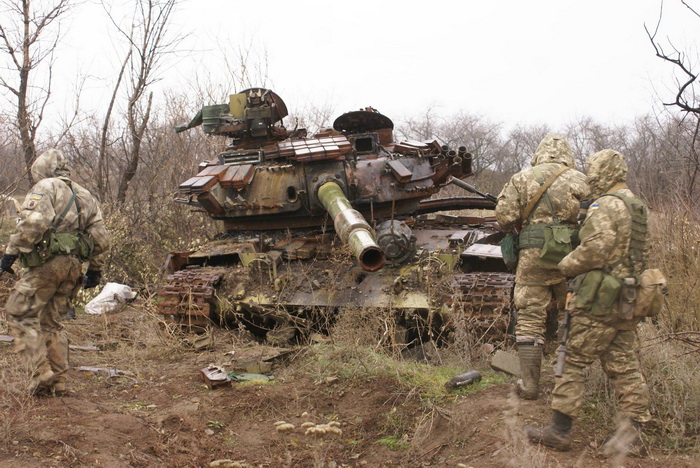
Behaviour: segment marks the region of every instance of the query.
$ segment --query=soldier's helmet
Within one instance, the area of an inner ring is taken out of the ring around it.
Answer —
[[[619,152],[611,149],[605,149],[588,157],[586,161],[587,177],[587,181],[592,191],[593,197],[598,197],[606,192],[614,185],[618,183],[625,182],[627,178],[628,168],[623,155]]]
[[[68,176],[70,175],[70,170],[68,165],[68,161],[64,154],[60,150],[54,149],[49,149],[38,157],[33,164],[31,168],[31,172],[33,179],[37,182],[44,179],[53,177]]]
[[[532,158],[531,163],[532,166],[549,163],[558,163],[574,168],[575,164],[572,151],[567,139],[563,136],[550,134],[546,136],[540,143]]]

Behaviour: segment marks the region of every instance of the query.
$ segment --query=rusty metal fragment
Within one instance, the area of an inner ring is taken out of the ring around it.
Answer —
[[[211,365],[205,368],[200,369],[200,376],[210,390],[231,384],[231,380],[228,376],[227,372],[220,366]]]

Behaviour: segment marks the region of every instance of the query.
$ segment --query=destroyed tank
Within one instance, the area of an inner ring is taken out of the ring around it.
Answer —
[[[338,316],[348,309],[392,310],[399,322],[406,343],[448,339],[458,323],[484,338],[504,339],[511,323],[511,301],[514,277],[503,264],[498,241],[503,237],[493,217],[443,214],[445,210],[492,209],[496,200],[460,180],[472,175],[472,157],[464,146],[453,150],[434,141],[394,141],[392,120],[372,108],[344,113],[332,125],[309,137],[304,129],[288,130],[281,124],[288,111],[282,99],[270,89],[252,88],[230,96],[229,103],[203,107],[189,124],[176,128],[179,132],[201,125],[207,135],[228,137],[229,143],[223,152],[199,165],[199,174],[180,184],[176,201],[190,205],[222,222],[224,234],[196,251],[173,252],[167,258],[168,277],[159,294],[158,310],[168,321],[185,326],[242,325],[269,342],[279,344],[313,333],[325,333]],[[479,195],[436,198],[442,188],[453,183]]]

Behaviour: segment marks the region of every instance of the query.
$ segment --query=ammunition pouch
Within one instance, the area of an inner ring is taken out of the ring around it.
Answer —
[[[524,226],[520,234],[519,245],[520,249],[533,248],[542,248],[544,245],[544,230],[545,224],[529,224]]]
[[[575,244],[578,237],[578,229],[576,226],[561,224],[531,224],[524,227],[520,235],[520,248],[541,248],[540,260],[539,263],[542,268],[549,269],[556,269],[559,262],[575,248]]]
[[[578,228],[575,226],[556,224],[557,225],[545,225],[544,230],[544,243],[540,257],[540,264],[543,268],[552,269],[557,269],[559,262],[575,248],[575,240],[578,235]]]
[[[602,270],[594,270],[577,277],[574,282],[574,291],[576,295],[574,307],[578,309],[589,311],[594,315],[606,315],[614,313],[621,319],[628,320],[639,318],[656,316],[662,308],[664,298],[667,288],[667,281],[659,269],[647,269],[640,275],[639,279],[632,277],[621,279],[606,273]]]
[[[42,265],[55,255],[73,255],[77,257],[82,261],[87,261],[91,256],[94,246],[94,242],[92,238],[89,234],[78,231],[57,233],[49,230],[30,253],[20,253],[20,262],[24,268],[33,267]]]
[[[501,240],[500,244],[503,261],[510,270],[513,271],[517,270],[519,246],[519,235],[515,233],[509,233]]]
[[[599,269],[597,269],[578,276],[574,281],[573,290],[575,294],[574,308],[588,311],[594,315],[608,315],[613,313],[617,309],[618,301],[622,287],[622,280]]]

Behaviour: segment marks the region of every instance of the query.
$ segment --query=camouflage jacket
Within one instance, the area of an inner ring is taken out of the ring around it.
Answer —
[[[571,150],[565,139],[550,134],[542,141],[534,155],[531,164],[539,168],[545,181],[563,165],[572,168],[559,175],[546,192],[551,203],[555,216],[560,223],[577,224],[581,201],[589,197],[590,191],[584,175],[576,169]],[[532,168],[531,168],[515,174],[506,185],[499,195],[496,210],[497,221],[502,229],[507,232],[511,231],[515,226],[528,224],[528,220],[523,219],[523,212],[541,186]],[[566,279],[558,270],[540,268],[538,261],[541,249],[529,248],[520,251],[518,267],[516,273],[516,282],[525,285],[550,285],[560,283]],[[530,224],[553,223],[552,214],[543,196],[540,202],[530,215]]]
[[[69,184],[76,190],[76,201],[80,208],[80,224],[76,205],[72,204],[61,224],[57,227],[56,232],[66,232],[77,231],[80,225],[93,238],[94,246],[92,257],[89,261],[89,269],[100,270],[104,264],[105,255],[109,248],[109,237],[104,224],[99,204],[89,191],[64,176],[56,177],[55,154],[52,166],[46,163],[45,154],[39,157],[32,167],[32,174],[37,182],[27,195],[21,209],[19,222],[10,237],[6,250],[7,254],[17,255],[21,252],[31,252],[44,235],[48,231],[70,202],[72,194]]]

